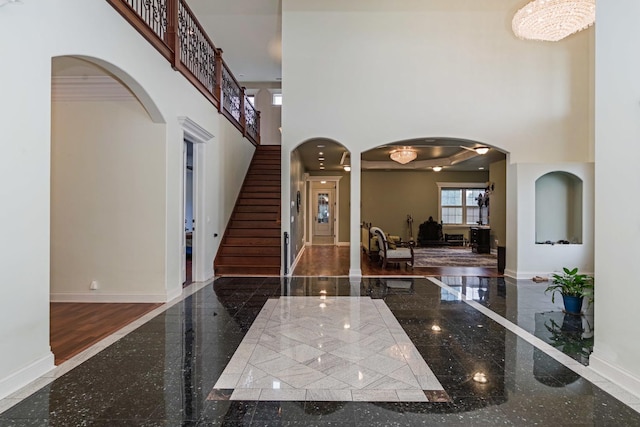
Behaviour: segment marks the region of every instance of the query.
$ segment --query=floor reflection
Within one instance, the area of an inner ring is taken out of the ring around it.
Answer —
[[[593,350],[594,338],[593,322],[594,318],[586,315],[578,316],[562,312],[550,312],[536,313],[535,317],[536,325],[536,330],[535,335],[587,367],[589,361],[589,357]]]
[[[450,292],[423,278],[367,278],[357,282],[335,277],[299,277],[289,279],[248,277],[221,279],[175,305],[85,362],[0,415],[0,425],[354,425],[640,425],[638,413],[560,363],[546,353],[484,315],[462,300],[469,297],[560,349],[575,348],[579,357],[590,350],[594,322],[568,318],[543,295],[544,287],[511,283],[499,278],[441,278],[461,294]],[[352,402],[256,402],[221,400],[209,401],[207,397],[267,300],[283,296],[356,296],[383,300],[451,398],[449,402],[439,402],[436,394],[426,403]]]

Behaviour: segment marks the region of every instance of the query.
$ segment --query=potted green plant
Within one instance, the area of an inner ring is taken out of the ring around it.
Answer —
[[[593,301],[593,287],[594,289],[593,277],[585,274],[580,274],[577,267],[570,270],[564,266],[562,273],[558,274],[556,273],[552,275],[553,279],[551,284],[545,289],[545,293],[552,292],[552,302],[554,302],[555,293],[558,292],[562,295],[565,308],[565,312],[576,315],[580,315],[580,313],[584,297],[588,297],[590,302]]]

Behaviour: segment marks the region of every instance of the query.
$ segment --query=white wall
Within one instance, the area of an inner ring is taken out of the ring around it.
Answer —
[[[154,124],[139,103],[135,101],[117,102],[57,102],[52,104],[51,242],[51,296],[53,301],[129,301],[138,297],[143,301],[164,301],[166,297],[164,280],[165,214],[165,124]],[[98,282],[99,289],[91,292],[88,285],[94,280]]]
[[[640,396],[640,344],[636,338],[640,314],[636,304],[640,297],[640,289],[634,276],[634,267],[640,258],[640,201],[635,197],[640,179],[640,170],[637,165],[640,136],[639,104],[640,100],[640,59],[636,47],[640,41],[640,2],[632,0],[621,0],[614,2],[598,2],[598,20],[596,30],[596,190],[595,199],[596,239],[595,316],[597,320],[595,335],[594,351],[590,359],[591,369],[616,380]]]
[[[281,134],[280,130],[281,124],[281,106],[276,106],[272,105],[272,92],[268,88],[262,87],[257,92],[255,96],[256,108],[261,112],[260,119],[261,145],[281,145]],[[274,90],[279,91],[279,89]]]
[[[511,161],[589,161],[588,138],[589,111],[588,96],[590,29],[560,43],[541,43],[525,42],[516,38],[510,28],[511,17],[521,4],[519,0],[484,0],[481,7],[476,0],[435,0],[427,2],[378,0],[339,1],[285,0],[283,4],[283,94],[286,100],[283,112],[288,141],[301,141],[312,135],[327,135],[356,148],[369,148],[410,137],[437,136],[461,137],[488,143],[511,152]]]
[[[0,289],[0,342],[4,351],[0,351],[0,398],[54,367],[49,345],[50,199],[51,94],[51,58],[63,55],[79,55],[98,58],[127,74],[120,77],[145,90],[141,98],[155,102],[157,117],[165,121],[163,181],[165,204],[157,208],[164,210],[163,242],[164,273],[160,278],[165,300],[181,293],[180,248],[183,234],[182,173],[183,131],[177,117],[188,117],[213,134],[215,138],[206,144],[204,159],[207,198],[203,204],[208,225],[204,251],[212,262],[218,242],[213,239],[213,232],[223,230],[234,204],[254,148],[236,132],[207,100],[201,95],[104,0],[59,0],[55,2],[25,2],[19,6],[8,5],[0,10],[0,40],[15,40],[19,33],[20,43],[2,43],[3,62],[20,65],[0,68],[0,198],[11,203],[2,206],[20,206],[20,212],[6,207],[0,210],[0,282],[4,284]],[[16,228],[16,217],[24,226]]]
[[[456,137],[483,142],[509,152],[511,163],[576,162],[586,164],[592,160],[591,71],[592,28],[558,43],[525,42],[516,38],[510,28],[511,17],[522,4],[521,0],[471,0],[418,2],[410,0],[362,0],[344,1],[284,0],[283,5],[283,124],[283,152],[312,137],[327,137],[341,142],[352,154],[352,160],[370,148],[411,138]],[[507,247],[507,258],[517,259],[515,212],[534,208],[518,196],[515,207],[507,212]],[[351,232],[358,236],[359,217],[352,208]],[[352,200],[360,200],[360,183],[354,179]],[[283,186],[288,185],[288,171],[283,168]],[[352,247],[352,264],[360,260]],[[283,219],[289,215],[283,203]],[[359,172],[352,167],[352,176]]]

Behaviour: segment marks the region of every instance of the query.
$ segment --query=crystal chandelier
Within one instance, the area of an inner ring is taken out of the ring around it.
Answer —
[[[522,39],[546,41],[558,41],[572,34],[591,26],[595,21],[595,0],[533,0],[515,13],[512,23],[512,28],[515,35]]]
[[[390,158],[395,161],[401,164],[406,164],[416,159],[417,155],[416,151],[407,147],[403,147],[402,149],[395,150],[390,153]]]

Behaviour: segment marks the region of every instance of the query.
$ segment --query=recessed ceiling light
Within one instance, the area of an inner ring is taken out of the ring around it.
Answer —
[[[326,159],[323,157],[319,157],[318,159],[319,161],[323,161]]]
[[[473,149],[478,153],[478,154],[483,155],[487,153],[489,151],[489,147],[477,147]]]
[[[486,168],[482,167],[477,168],[480,170],[484,170]]]
[[[322,162],[320,162],[320,166],[324,166],[324,163]]]
[[[328,182],[324,180],[323,180],[319,182],[322,184],[326,184]],[[322,291],[319,293],[323,293]],[[326,291],[324,292],[326,295]]]
[[[320,166],[319,169],[323,170],[326,168],[324,166]]]
[[[326,146],[324,145],[320,145],[322,144],[318,145],[317,144],[317,148],[323,148]]]
[[[435,166],[432,168],[434,172],[438,172],[442,170],[442,167],[440,166]]]
[[[351,168],[349,165],[346,165],[343,167],[346,172],[350,172]]]
[[[319,152],[319,154],[318,152],[319,156],[323,156],[323,152]]]

